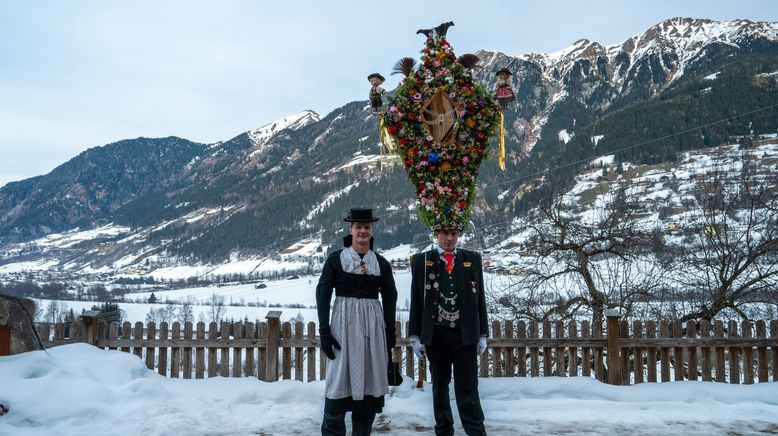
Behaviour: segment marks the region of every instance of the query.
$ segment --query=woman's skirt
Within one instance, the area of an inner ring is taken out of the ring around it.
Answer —
[[[383,405],[383,396],[388,393],[388,381],[387,377],[388,357],[386,346],[385,329],[382,306],[378,299],[364,299],[337,296],[334,302],[330,324],[332,334],[341,346],[341,350],[334,349],[335,360],[327,360],[326,375],[326,393],[327,405],[325,409],[340,403],[339,409],[354,410],[353,403],[365,400],[372,403],[380,399],[379,410]],[[345,401],[329,401],[342,399]]]

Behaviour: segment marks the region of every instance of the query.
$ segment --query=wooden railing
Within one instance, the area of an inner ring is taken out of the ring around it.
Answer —
[[[611,384],[695,380],[750,384],[774,381],[778,370],[778,320],[769,321],[769,338],[766,321],[720,322],[686,322],[625,321],[611,315],[605,324],[573,321],[517,322],[492,322],[488,350],[480,356],[479,371],[481,377],[507,377],[574,376],[592,377]],[[39,324],[39,332],[46,347],[75,342],[87,342],[104,349],[115,349],[134,354],[145,361],[147,367],[172,378],[236,377],[253,376],[265,381],[288,379],[311,381],[324,379],[327,359],[321,350],[315,323],[280,323],[280,312],[271,312],[263,323],[209,323],[207,331],[204,323],[167,324],[141,323],[106,324],[93,319],[81,319],[69,326],[61,325]],[[392,352],[394,360],[402,363],[406,376],[422,381],[427,380],[426,362],[417,360],[407,338],[407,326],[396,323],[397,345]]]

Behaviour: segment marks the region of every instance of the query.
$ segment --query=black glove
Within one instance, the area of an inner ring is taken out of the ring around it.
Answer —
[[[385,330],[386,334],[386,338],[387,350],[391,353],[396,344],[395,329],[394,327],[386,327]]]
[[[338,350],[341,350],[341,346],[337,341],[332,335],[331,332],[330,327],[323,327],[319,329],[320,335],[321,347],[325,354],[329,359],[334,360],[335,356],[333,349],[333,347]]]

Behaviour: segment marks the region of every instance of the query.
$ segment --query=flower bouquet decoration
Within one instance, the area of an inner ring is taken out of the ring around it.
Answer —
[[[475,55],[464,55],[458,60],[445,36],[446,30],[452,23],[445,23],[437,28],[417,31],[427,36],[419,66],[410,58],[401,59],[395,67],[395,72],[402,72],[405,77],[397,88],[396,95],[388,99],[388,107],[384,113],[382,123],[391,143],[388,148],[397,154],[403,162],[409,179],[416,191],[421,222],[434,231],[446,229],[462,232],[467,226],[470,208],[475,195],[476,181],[480,164],[487,155],[491,139],[498,131],[501,115],[499,106],[487,88],[473,79],[471,70],[477,62]]]

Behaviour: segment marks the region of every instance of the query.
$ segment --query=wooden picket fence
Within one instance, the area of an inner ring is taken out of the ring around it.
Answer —
[[[570,321],[542,322],[493,322],[487,351],[480,356],[479,369],[481,377],[504,377],[575,376],[592,377],[611,384],[697,380],[748,384],[775,381],[778,373],[778,320],[769,321],[769,338],[765,321],[749,322],[723,321],[693,323],[620,320],[618,316],[609,316],[606,324]],[[237,377],[255,377],[265,381],[288,380],[311,381],[324,379],[327,359],[321,350],[315,323],[280,323],[281,312],[273,311],[261,323],[209,323],[207,331],[204,323],[167,324],[141,323],[106,324],[94,318],[84,317],[68,326],[61,324],[39,324],[39,332],[46,347],[85,341],[102,349],[115,349],[134,354],[145,361],[146,366],[162,375],[174,378]],[[394,360],[402,363],[406,377],[427,381],[426,361],[416,359],[407,337],[407,322],[403,328],[398,321],[396,328],[398,341],[393,351]]]

